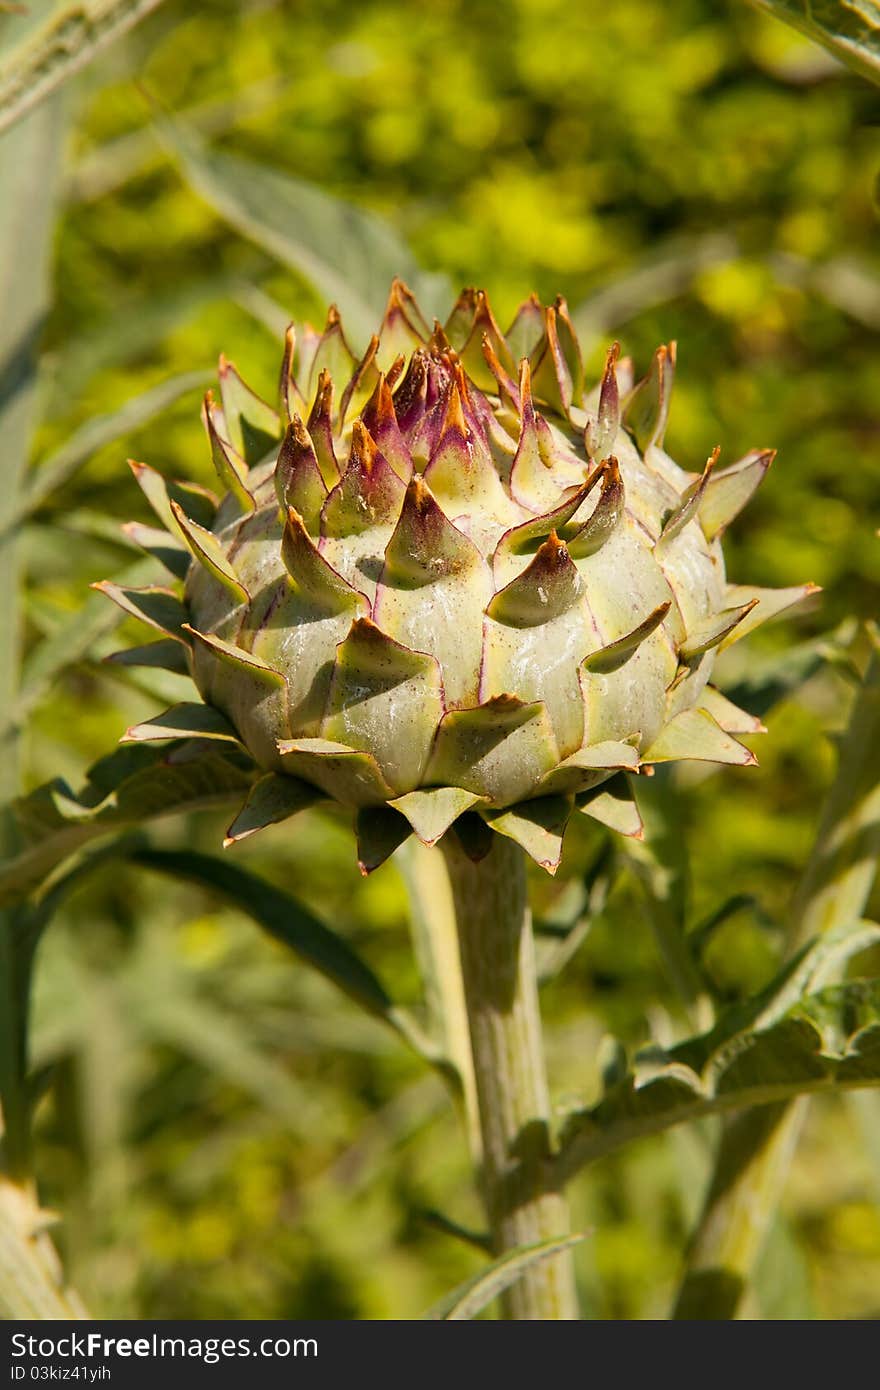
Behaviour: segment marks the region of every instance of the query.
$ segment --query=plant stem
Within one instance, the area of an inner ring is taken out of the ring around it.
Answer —
[[[494,1250],[498,1254],[568,1233],[568,1211],[563,1194],[547,1188],[550,1118],[549,1098],[543,1053],[531,920],[527,901],[524,854],[516,844],[493,834],[491,850],[478,862],[472,862],[450,835],[443,844],[454,900],[482,1139],[482,1184]],[[578,1319],[571,1253],[567,1251],[527,1270],[504,1296],[504,1316],[516,1320]]]

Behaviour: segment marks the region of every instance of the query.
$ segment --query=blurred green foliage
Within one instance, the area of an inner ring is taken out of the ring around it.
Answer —
[[[284,318],[323,315],[310,289],[227,227],[185,184],[152,130],[150,96],[223,145],[389,216],[426,268],[487,287],[502,321],[529,291],[568,296],[596,369],[613,336],[644,366],[657,341],[679,339],[679,370],[667,448],[694,471],[718,442],[728,463],[753,446],[776,445],[780,459],[726,547],[733,579],[781,586],[811,578],[825,587],[820,605],[726,657],[726,686],[744,683],[757,657],[878,610],[880,560],[875,532],[880,462],[880,270],[872,189],[880,159],[880,94],[781,25],[732,0],[622,0],[614,6],[543,0],[327,3],[169,0],[70,87],[72,132],[40,391],[47,411],[35,447],[41,459],[86,421],[175,373],[209,368],[222,348],[266,395],[274,390]],[[53,1071],[38,1117],[37,1165],[47,1203],[65,1214],[59,1239],[86,1303],[107,1317],[414,1317],[477,1267],[480,1256],[431,1225],[431,1208],[479,1228],[464,1144],[440,1082],[242,919],[198,891],[113,866],[74,898],[41,947],[35,1006],[34,1062]],[[680,777],[680,829],[692,857],[691,918],[699,923],[736,890],[754,897],[710,939],[705,964],[721,998],[734,999],[767,981],[780,959],[779,924],[809,845],[847,695],[845,675],[821,674],[772,710],[759,769]],[[880,1266],[878,1111],[865,1102],[816,1104],[748,1314],[779,1317],[875,1315]],[[693,1127],[602,1162],[572,1189],[575,1226],[595,1231],[576,1255],[589,1317],[663,1317],[711,1154],[712,1130]],[[128,453],[170,472],[208,480],[210,465],[191,393],[151,424],[107,445],[45,503],[27,536],[29,642],[81,608],[88,584],[130,563],[130,554],[94,516],[147,516],[123,462]],[[632,1045],[673,1035],[681,1020],[635,882],[622,873],[582,949],[544,995],[552,1083],[558,1097],[595,1089],[595,1045],[606,1030]],[[348,936],[405,1001],[418,997],[401,880],[393,863],[361,882],[347,829],[329,813],[309,813],[234,852]],[[156,712],[156,696],[95,661],[81,661],[35,710],[26,738],[28,786],[60,774],[73,779],[132,722]],[[558,882],[534,877],[536,911],[544,917],[601,848],[602,832],[582,824],[571,835]],[[223,822],[214,817],[162,827],[156,842],[217,851]]]

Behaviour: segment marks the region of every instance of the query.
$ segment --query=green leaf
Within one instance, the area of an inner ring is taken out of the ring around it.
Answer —
[[[135,745],[120,750],[91,767],[85,787],[76,796],[61,780],[46,784],[13,805],[12,809],[21,848],[0,863],[0,906],[19,901],[38,888],[62,861],[96,838],[121,827],[138,826],[151,819],[165,815],[225,805],[243,798],[252,777],[239,753],[226,752],[223,745],[181,745],[193,749],[194,756],[172,760],[167,750]]]
[[[196,852],[137,849],[130,856],[135,863],[175,877],[195,882],[220,895],[250,916],[268,933],[290,949],[373,1015],[394,1026],[392,1001],[380,981],[343,938],[326,926],[295,898],[240,867]]]
[[[675,716],[663,729],[643,755],[643,762],[652,763],[690,759],[737,765],[753,765],[757,760],[751,751],[723,731],[712,716],[705,709],[687,709]]]
[[[15,827],[1,807],[19,791],[18,723],[7,716],[17,702],[20,678],[21,626],[19,609],[22,565],[18,528],[14,525],[34,420],[36,357],[49,300],[49,266],[57,189],[65,131],[63,108],[56,98],[34,113],[19,128],[0,137],[0,302],[3,306],[0,334],[0,435],[3,449],[0,495],[0,591],[5,596],[0,615],[0,706],[4,726],[0,732],[0,858],[16,852]],[[16,991],[17,965],[14,946],[15,914],[0,914],[0,1097],[5,1123],[5,1156],[8,1170],[16,1175],[27,1171],[28,1135],[23,1056],[20,1049],[22,1009],[26,1006]],[[8,37],[9,29],[30,20],[0,20]]]
[[[581,1242],[586,1236],[586,1232],[520,1247],[501,1256],[484,1269],[449,1293],[424,1316],[424,1320],[471,1320],[516,1281],[528,1268]]]
[[[174,376],[123,403],[121,407],[109,413],[92,417],[31,472],[25,485],[16,520],[29,516],[63,487],[98,450],[147,423],[184,395],[202,389],[211,378],[205,371],[192,371]]]
[[[76,3],[61,0],[46,19],[44,4],[27,4],[24,15],[11,18],[0,16],[0,34],[5,52],[0,64],[0,131],[4,130],[42,101],[62,83],[85,66],[114,40],[157,8],[162,0],[80,0]]]
[[[124,742],[144,742],[191,738],[206,739],[237,743],[238,737],[233,727],[222,713],[212,706],[199,702],[182,702],[148,720],[129,728],[123,737]]]
[[[836,629],[780,652],[761,654],[736,646],[725,658],[726,677],[723,683],[726,697],[757,716],[764,716],[776,705],[798,690],[827,663],[850,673],[854,672],[849,651],[857,630],[856,620],[847,620]],[[702,703],[726,729],[725,718],[713,707],[711,696]],[[739,730],[728,728],[729,732],[746,732],[745,728]]]
[[[564,832],[573,809],[572,798],[563,796],[547,796],[523,802],[499,812],[485,811],[484,818],[493,830],[510,838],[520,845],[539,866],[554,874],[558,868],[562,853]]]
[[[314,787],[295,778],[268,772],[253,785],[244,804],[227,830],[224,847],[228,847],[271,825],[280,823],[321,800],[321,793]]]
[[[29,655],[23,666],[20,691],[9,713],[9,725],[22,720],[46,695],[63,670],[82,661],[94,648],[96,643],[120,624],[123,616],[118,607],[108,602],[104,594],[96,593],[90,595],[76,612],[56,630],[39,643]],[[147,583],[155,573],[155,566],[150,562],[142,561],[123,572],[119,577],[123,584],[135,586]],[[0,724],[0,738],[5,737],[5,725]],[[184,651],[179,642],[175,646]]]
[[[768,1106],[806,1094],[880,1085],[880,978],[831,986],[804,997],[767,1026],[736,1031],[722,1019],[712,1033],[693,1038],[665,1053],[653,1048],[637,1057],[635,1068],[595,1105],[571,1114],[564,1126],[554,1170],[556,1182],[567,1182],[580,1168],[640,1137],[657,1133],[686,1121],[754,1106]]]
[[[160,117],[159,130],[194,190],[237,230],[309,281],[325,299],[338,305],[348,332],[363,345],[380,324],[390,283],[395,275],[406,279],[430,315],[448,293],[443,278],[421,273],[409,249],[388,224],[373,214],[345,202],[308,183],[261,164],[207,147],[191,129]]]
[[[752,0],[757,6],[789,24],[830,51],[833,55],[870,81],[880,84],[880,6],[876,0]]]

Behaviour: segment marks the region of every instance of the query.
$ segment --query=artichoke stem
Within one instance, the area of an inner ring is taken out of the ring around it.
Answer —
[[[542,1041],[534,953],[523,850],[510,840],[493,834],[491,851],[477,863],[468,858],[451,834],[442,841],[453,892],[482,1138],[482,1187],[495,1254],[568,1234],[568,1213],[564,1195],[546,1187],[550,1147],[550,1108]],[[568,1250],[531,1266],[504,1295],[504,1317],[518,1320],[579,1319],[571,1254]]]

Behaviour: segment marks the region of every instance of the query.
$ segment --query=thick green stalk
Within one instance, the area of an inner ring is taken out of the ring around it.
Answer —
[[[546,1190],[546,1163],[550,1148],[550,1107],[543,1052],[534,952],[522,849],[497,835],[488,854],[475,864],[449,835],[443,843],[453,893],[482,1139],[482,1186],[494,1249],[498,1254],[568,1233],[568,1212],[562,1193]],[[504,1297],[505,1315],[513,1320],[578,1319],[571,1253],[567,1251],[527,1270]]]
[[[676,1319],[727,1319],[735,1317],[778,1203],[809,1102],[805,1097],[793,1103],[747,1112],[725,1124],[710,1188],[689,1255],[688,1267],[673,1314]],[[861,917],[871,889],[880,853],[880,656],[873,654],[842,742],[837,774],[824,806],[813,851],[794,898],[790,922],[790,949]]]

